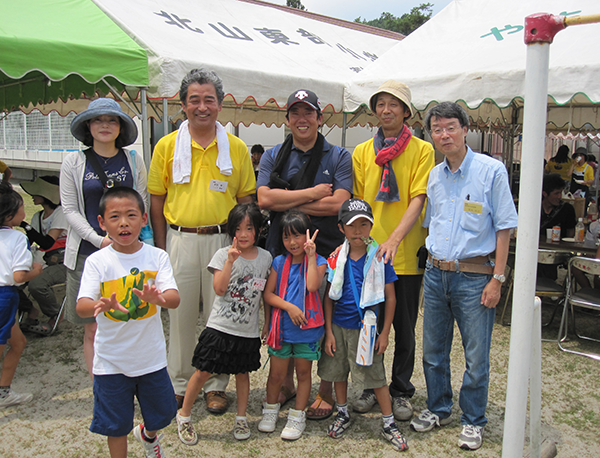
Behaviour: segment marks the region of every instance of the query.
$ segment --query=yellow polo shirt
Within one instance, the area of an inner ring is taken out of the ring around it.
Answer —
[[[391,162],[397,181],[400,198],[399,202],[387,203],[375,201],[381,181],[382,168],[375,163],[375,151],[372,139],[357,146],[353,153],[353,183],[354,197],[362,199],[371,205],[375,222],[371,234],[378,244],[385,242],[396,228],[409,205],[411,199],[419,195],[426,194],[429,174],[435,164],[434,155],[434,150],[431,144],[415,137],[412,137],[405,151]],[[423,272],[417,266],[417,251],[425,242],[427,230],[421,226],[425,213],[425,207],[412,228],[400,244],[394,263],[394,269],[397,275],[415,275]]]
[[[221,174],[216,164],[218,152],[216,139],[205,149],[192,140],[192,169],[189,183],[175,185],[172,180],[173,157],[177,130],[159,140],[154,150],[148,176],[148,193],[156,195],[166,195],[164,213],[167,223],[185,227],[192,227],[222,224],[226,222],[230,211],[237,203],[236,199],[254,194],[256,190],[255,175],[248,149],[242,140],[228,133],[231,159],[234,171],[228,176]],[[212,180],[227,184],[224,192],[209,189]]]

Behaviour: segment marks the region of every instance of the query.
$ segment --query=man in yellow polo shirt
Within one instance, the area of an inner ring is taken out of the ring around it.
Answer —
[[[434,165],[434,151],[431,144],[414,137],[404,122],[412,115],[410,88],[400,82],[391,80],[382,84],[370,99],[370,108],[382,124],[374,138],[357,146],[353,153],[354,197],[365,200],[371,205],[375,221],[371,235],[379,244],[378,256],[393,265],[398,278],[394,283],[397,303],[393,325],[395,330],[395,343],[390,390],[393,400],[393,412],[397,420],[407,421],[413,416],[413,410],[409,400],[416,390],[410,381],[414,368],[415,340],[414,331],[418,313],[418,301],[423,272],[418,266],[417,251],[425,243],[426,231],[422,226],[427,188],[428,176]],[[376,403],[374,394],[365,389],[358,401],[354,403],[354,409],[361,412],[367,412]]]
[[[225,227],[230,210],[238,203],[251,202],[256,186],[254,171],[246,145],[238,138],[226,132],[217,119],[224,97],[223,84],[214,72],[196,69],[189,72],[181,82],[180,95],[183,110],[187,118],[177,131],[162,138],[156,145],[149,171],[148,190],[151,195],[151,216],[156,246],[166,250],[169,254],[181,298],[180,306],[170,311],[170,337],[167,368],[173,384],[178,403],[182,403],[188,381],[194,370],[191,363],[196,341],[196,328],[201,302],[205,319],[208,319],[214,299],[213,278],[207,267],[214,253],[228,243]],[[227,408],[226,388],[229,378],[226,374],[211,377],[204,387],[208,410],[213,413],[223,413]]]

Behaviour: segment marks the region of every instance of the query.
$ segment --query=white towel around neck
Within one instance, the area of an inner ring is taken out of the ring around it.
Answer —
[[[178,184],[189,183],[192,169],[192,159],[191,136],[187,119],[181,124],[176,137],[172,171],[173,175],[173,183]],[[233,168],[230,155],[229,140],[225,129],[217,120],[216,125],[216,135],[218,154],[216,164],[219,169],[221,174],[228,176],[232,174]]]

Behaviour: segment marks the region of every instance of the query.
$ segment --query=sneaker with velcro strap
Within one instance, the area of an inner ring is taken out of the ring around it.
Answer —
[[[392,423],[391,425],[382,429],[382,436],[388,441],[389,441],[394,448],[399,451],[405,451],[409,449],[408,444],[406,438],[402,434],[397,427],[395,423]]]
[[[344,432],[348,429],[351,423],[351,418],[343,413],[338,411],[333,423],[328,427],[328,431],[327,433],[329,437],[336,439],[341,437]]]
[[[140,424],[134,428],[133,433],[134,437],[141,443],[144,448],[146,458],[165,458],[165,454],[161,446],[160,440],[163,436],[162,434],[155,436],[154,441],[149,443],[143,436],[143,431],[144,425]]]

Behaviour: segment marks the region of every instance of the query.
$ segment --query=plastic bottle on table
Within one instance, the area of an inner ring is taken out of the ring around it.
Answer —
[[[583,242],[585,238],[585,227],[583,223],[583,218],[579,218],[577,224],[575,228],[575,242]]]

